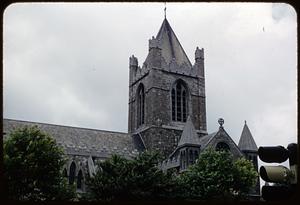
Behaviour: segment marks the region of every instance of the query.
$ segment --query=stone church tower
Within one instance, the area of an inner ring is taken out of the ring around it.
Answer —
[[[149,53],[143,65],[139,66],[137,58],[132,55],[129,59],[129,107],[128,132],[133,136],[137,136],[142,142],[145,148],[151,150],[160,150],[167,157],[176,147],[188,117],[190,116],[193,124],[199,137],[207,134],[206,119],[205,82],[204,67],[204,50],[197,47],[195,53],[195,60],[193,65],[192,65],[169,23],[165,17],[156,37],[149,40]]]

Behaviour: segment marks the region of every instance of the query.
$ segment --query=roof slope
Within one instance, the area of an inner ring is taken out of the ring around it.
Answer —
[[[158,39],[162,50],[162,56],[168,64],[169,64],[174,57],[176,63],[179,65],[185,64],[191,67],[193,67],[192,66],[185,52],[175,34],[166,18],[165,18],[156,37],[157,41]]]
[[[200,140],[200,144],[203,150],[205,148],[212,138],[214,138],[218,132],[214,132],[214,133],[209,134],[201,137]]]
[[[3,131],[8,134],[16,128],[20,127],[37,125],[39,129],[47,133],[55,139],[57,143],[63,147],[67,154],[72,154],[89,155],[92,153],[97,156],[102,157],[106,157],[112,154],[119,154],[125,156],[133,156],[136,152],[133,140],[129,134],[125,133],[107,131],[91,129],[74,127],[32,122],[15,120],[7,119],[3,119]]]
[[[199,138],[197,134],[194,126],[190,117],[191,116],[189,116],[186,123],[180,139],[178,143],[178,147],[186,144],[190,144],[199,145],[200,143]]]
[[[246,123],[246,120],[245,122],[240,139],[238,144],[238,148],[239,146],[240,150],[242,150],[257,151],[258,149],[256,144],[248,127]]]

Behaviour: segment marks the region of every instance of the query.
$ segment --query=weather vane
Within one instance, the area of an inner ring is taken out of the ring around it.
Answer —
[[[165,3],[164,14],[165,20],[166,18],[166,2]]]

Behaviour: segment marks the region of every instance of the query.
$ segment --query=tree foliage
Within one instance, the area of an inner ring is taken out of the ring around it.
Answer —
[[[240,158],[234,162],[235,179],[234,182],[234,189],[238,195],[245,196],[251,189],[255,187],[258,179],[258,174],[255,169],[252,163],[248,160],[244,158]]]
[[[134,200],[145,199],[162,199],[171,197],[174,188],[176,184],[174,178],[174,173],[170,171],[165,173],[156,166],[160,158],[158,153],[148,152],[143,152],[134,159],[130,160],[124,158],[116,155],[114,155],[109,159],[98,164],[98,167],[101,167],[93,177],[88,179],[87,183],[95,199],[100,200],[115,200],[130,199]]]
[[[232,156],[229,152],[225,151],[216,151],[212,149],[209,149],[200,154],[199,158],[195,164],[189,167],[187,171],[182,174],[179,181],[180,185],[183,189],[188,189],[189,191],[185,193],[184,197],[186,198],[207,200],[210,199],[230,199],[239,197],[246,193],[255,185],[257,178],[257,173],[254,168],[251,162],[243,158],[234,161]]]
[[[13,131],[4,142],[4,176],[7,184],[8,192],[8,198],[16,200],[64,200],[74,198],[74,190],[67,185],[67,181],[62,175],[62,168],[65,162],[63,155],[63,150],[57,146],[55,140],[41,131],[35,126],[33,127],[26,127]]]
[[[153,200],[170,199],[204,200],[217,199],[215,200],[226,199],[240,198],[246,193],[255,185],[257,178],[257,174],[251,162],[243,158],[234,161],[232,155],[226,151],[217,151],[209,149],[200,154],[199,158],[196,163],[188,168],[188,170],[182,173],[176,173],[173,169],[163,173],[156,165],[160,160],[158,153],[146,152],[142,153],[133,160],[129,160],[119,156],[115,155],[109,159],[99,163],[97,167],[101,167],[93,177],[88,179],[88,185],[95,200],[133,200],[140,199],[144,200],[155,199]]]

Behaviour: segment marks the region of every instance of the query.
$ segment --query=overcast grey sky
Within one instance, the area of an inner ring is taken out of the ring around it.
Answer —
[[[164,17],[164,3],[32,3],[28,4],[13,4],[6,9],[4,15],[4,118],[14,119],[127,132],[128,104],[128,58],[133,54],[138,57],[140,66],[144,61],[148,51],[148,39],[157,34]],[[167,18],[192,63],[194,62],[194,53],[197,46],[205,48],[206,99],[208,133],[218,130],[218,118],[223,117],[225,121],[224,128],[237,144],[246,119],[247,123],[258,146],[279,144],[286,145],[297,140],[297,90],[296,86],[297,60],[297,23],[295,10],[287,4],[212,3],[167,3]]]

